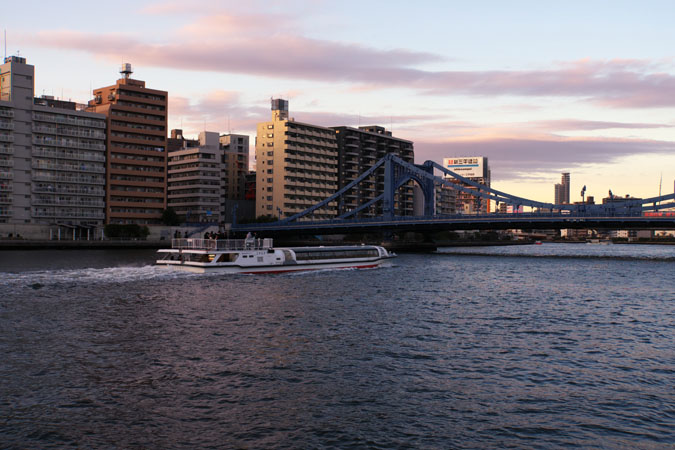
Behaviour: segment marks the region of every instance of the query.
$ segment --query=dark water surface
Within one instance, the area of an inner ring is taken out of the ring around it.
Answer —
[[[0,252],[0,448],[386,448],[594,448],[673,448],[675,436],[675,248],[626,246],[621,248],[546,246],[484,250],[482,255],[445,254],[400,256],[391,267],[362,271],[325,271],[291,275],[231,276],[176,273],[151,266],[153,251],[98,251]]]

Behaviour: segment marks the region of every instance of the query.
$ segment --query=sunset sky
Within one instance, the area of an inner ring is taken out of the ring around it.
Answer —
[[[26,0],[5,5],[0,24],[7,32],[7,55],[21,53],[36,69],[36,95],[45,94],[84,103],[91,98],[91,89],[114,84],[121,62],[132,63],[135,78],[147,81],[147,87],[169,91],[169,128],[182,128],[188,137],[202,130],[250,134],[253,144],[256,122],[270,120],[270,97],[289,98],[291,115],[295,120],[327,126],[383,125],[398,137],[415,141],[416,163],[453,156],[488,156],[495,188],[532,199],[551,202],[561,171],[571,171],[572,201],[580,200],[579,190],[586,184],[588,194],[600,199],[611,189],[615,195],[656,196],[662,175],[664,194],[673,192],[675,176],[675,11],[672,1],[416,1],[206,1],[73,1],[49,2]]]

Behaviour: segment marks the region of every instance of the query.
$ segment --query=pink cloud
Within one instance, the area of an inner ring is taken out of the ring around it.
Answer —
[[[185,26],[170,41],[150,43],[126,36],[114,34],[81,33],[68,31],[45,31],[24,38],[43,47],[80,50],[117,62],[123,56],[137,64],[185,70],[209,71],[332,82],[347,82],[357,89],[408,88],[432,95],[438,95],[564,97],[585,98],[606,106],[621,107],[675,107],[675,75],[665,72],[656,64],[650,61],[628,60],[593,61],[585,60],[563,63],[546,70],[434,71],[418,69],[420,65],[445,60],[440,55],[405,49],[378,49],[356,44],[308,38],[293,32],[291,27],[280,27],[275,24],[290,22],[273,15],[236,15],[220,13],[198,19]],[[270,36],[275,42],[270,46]]]
[[[230,131],[234,133],[244,133],[248,134],[255,133],[257,123],[267,119],[269,115],[269,110],[258,106],[248,106],[242,103],[238,92],[232,91],[217,90],[208,93],[202,97],[197,99],[178,96],[169,96],[170,128],[182,128],[186,136],[197,135],[199,131],[216,131],[222,133]]]
[[[531,123],[532,126],[554,131],[577,131],[579,130],[588,131],[614,129],[646,129],[669,128],[675,127],[675,125],[658,123],[630,123],[620,122],[598,121],[594,121],[571,119],[563,119],[561,120],[539,121]]]

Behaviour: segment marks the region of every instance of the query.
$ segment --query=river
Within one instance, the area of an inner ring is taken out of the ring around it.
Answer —
[[[624,448],[672,448],[675,444],[675,246],[559,244],[529,246],[439,249],[435,254],[402,254],[389,266],[372,270],[341,270],[275,275],[204,275],[176,272],[152,266],[154,252],[145,250],[1,251],[0,261],[0,449],[83,448],[548,448],[571,447]]]

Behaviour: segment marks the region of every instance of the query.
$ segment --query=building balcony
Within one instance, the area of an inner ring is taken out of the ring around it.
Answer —
[[[105,128],[106,124],[105,119],[95,120],[59,114],[49,114],[37,112],[34,111],[32,115],[34,121],[43,122],[50,122],[55,123],[97,128]]]
[[[104,132],[96,130],[83,130],[63,128],[55,127],[51,127],[42,125],[38,125],[34,124],[32,128],[34,133],[41,133],[64,136],[70,136],[104,140],[106,136]]]
[[[0,217],[11,217],[12,215],[12,209],[10,208],[4,207],[0,207]]]
[[[9,144],[0,144],[0,154],[13,155],[14,153],[14,149],[13,145]]]
[[[4,170],[0,170],[0,179],[5,179],[5,180],[9,179],[13,179],[13,172],[11,171]]]
[[[40,157],[58,159],[63,159],[80,161],[82,160],[96,162],[105,162],[106,159],[104,154],[86,154],[79,152],[66,151],[48,150],[43,150],[39,148],[33,148],[32,155],[36,157]]]
[[[14,122],[0,121],[0,129],[7,130],[14,130]]]
[[[0,109],[0,117],[7,117],[11,118],[14,117],[14,111],[11,109]]]
[[[12,167],[14,166],[13,162],[13,158],[9,157],[7,158],[0,158],[0,167]]]
[[[98,210],[91,210],[71,208],[33,208],[31,212],[31,216],[37,218],[53,218],[76,219],[105,219],[105,212]]]
[[[53,127],[48,126],[40,125],[33,124],[32,129],[33,132],[49,134],[56,134],[57,129],[56,126],[51,126]]]
[[[52,137],[46,138],[37,136],[33,136],[32,143],[38,145],[53,146],[57,147],[74,148],[97,150],[105,151],[105,144],[102,144],[90,142],[84,142],[76,140],[65,139],[51,138]]]
[[[84,176],[70,173],[40,172],[32,174],[32,180],[35,181],[58,182],[95,185],[105,185],[105,178],[101,177],[99,178],[91,176]]]
[[[88,164],[61,164],[49,162],[32,161],[31,166],[32,168],[40,170],[62,171],[73,172],[84,172],[101,173],[105,173],[105,167],[101,166],[96,166]]]
[[[103,200],[87,199],[79,199],[76,197],[65,199],[60,199],[49,197],[38,197],[40,196],[31,198],[31,203],[34,205],[66,206],[75,206],[97,208],[103,208],[105,205]]]
[[[14,142],[14,136],[10,134],[0,134],[0,142]]]
[[[32,192],[38,194],[55,194],[78,195],[101,197],[105,196],[105,192],[103,189],[99,189],[86,186],[55,186],[51,185],[43,186],[38,186],[34,184],[32,187]]]
[[[0,204],[11,204],[12,202],[12,197],[3,193],[0,193]],[[0,192],[4,192],[2,191],[0,191]]]

